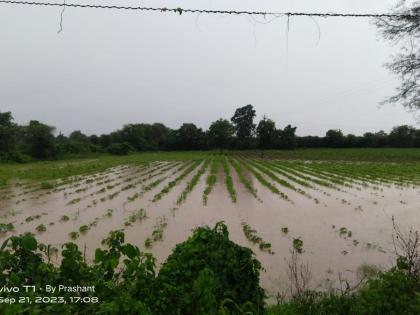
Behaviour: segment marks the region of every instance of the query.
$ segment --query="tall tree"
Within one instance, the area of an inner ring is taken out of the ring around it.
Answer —
[[[193,123],[184,123],[179,129],[176,134],[177,138],[178,149],[187,150],[199,150],[205,148],[205,133]]]
[[[24,140],[26,151],[33,157],[37,159],[42,159],[55,157],[56,153],[54,143],[54,137],[53,133],[56,127],[49,126],[40,122],[35,120],[31,120],[28,125],[24,127]]]
[[[228,120],[224,119],[219,119],[211,124],[208,131],[208,138],[210,147],[220,149],[221,153],[225,149],[229,148],[232,142],[234,132],[234,128]]]
[[[292,127],[291,125],[287,125],[283,130],[280,130],[280,147],[283,149],[294,149],[297,147],[296,132],[297,127]]]
[[[338,148],[344,147],[345,143],[345,137],[342,131],[340,130],[334,130],[332,129],[327,131],[325,139],[325,144],[327,147]]]
[[[17,138],[16,139],[18,129],[17,125],[13,122],[13,118],[11,112],[0,112],[0,158],[11,159],[14,154],[15,148],[16,148]]]
[[[259,123],[257,127],[257,134],[258,146],[261,150],[261,155],[263,158],[264,152],[264,150],[269,149],[274,147],[275,142],[277,133],[276,131],[275,122],[270,119],[268,119],[264,116],[262,120]]]
[[[235,130],[238,143],[238,147],[241,149],[246,149],[251,147],[252,143],[252,139],[253,133],[255,129],[254,119],[256,115],[256,111],[254,110],[253,106],[249,104],[243,107],[237,108],[234,115],[231,119],[232,124],[233,123]]]
[[[413,110],[420,109],[420,24],[420,1],[416,1],[410,5],[407,5],[407,1],[402,0],[395,9],[397,16],[377,19],[376,24],[380,31],[383,37],[391,42],[395,45],[400,45],[400,52],[394,56],[393,59],[387,66],[392,72],[399,76],[401,80],[401,84],[397,90],[397,94],[390,98],[388,101],[393,103],[400,102],[406,107]]]
[[[389,141],[392,146],[397,147],[410,147],[414,146],[416,134],[416,129],[410,126],[405,125],[397,127],[394,127],[389,135]]]

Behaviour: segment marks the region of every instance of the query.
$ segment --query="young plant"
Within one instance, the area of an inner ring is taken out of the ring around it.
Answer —
[[[142,208],[140,209],[135,211],[131,213],[124,224],[126,225],[124,226],[129,226],[138,221],[140,221],[140,222],[146,219],[147,217],[146,211]]]
[[[236,191],[233,184],[233,180],[230,174],[230,171],[228,163],[226,158],[225,157],[222,161],[223,168],[225,177],[225,184],[228,191],[230,197],[233,203],[236,203],[237,199],[237,196]]]
[[[217,174],[219,162],[218,159],[213,159],[211,162],[210,173],[207,177],[206,182],[206,187],[203,193],[203,204],[207,206],[208,197],[209,195],[213,189],[217,181]]]
[[[75,240],[79,237],[79,233],[74,231],[73,231],[69,233],[69,236],[71,240]]]
[[[46,226],[43,224],[39,224],[36,228],[37,232],[45,232],[46,230]]]
[[[81,227],[80,225],[79,232],[82,234],[86,234],[90,228],[88,225],[82,225]]]
[[[229,161],[232,166],[235,170],[237,174],[239,179],[246,189],[256,198],[258,198],[257,193],[257,191],[253,186],[252,182],[248,180],[244,174],[243,170],[241,166],[237,161],[233,159],[229,159]]]
[[[185,201],[188,195],[198,183],[201,177],[205,172],[206,171],[209,164],[209,160],[206,160],[199,170],[198,171],[186,186],[184,190],[180,195],[177,200],[176,203],[178,206],[183,202]]]

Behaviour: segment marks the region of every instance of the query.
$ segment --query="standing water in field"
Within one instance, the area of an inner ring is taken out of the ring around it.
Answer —
[[[73,241],[86,248],[87,260],[92,259],[94,251],[111,230],[124,229],[127,242],[135,244],[145,251],[153,253],[160,263],[164,261],[176,244],[185,240],[194,228],[204,225],[212,226],[219,221],[224,221],[228,227],[232,241],[252,249],[265,269],[261,276],[262,285],[272,297],[287,290],[287,262],[290,258],[292,249],[298,252],[300,260],[308,263],[312,272],[311,286],[326,288],[337,286],[339,277],[356,283],[360,266],[372,265],[385,270],[394,262],[392,239],[392,216],[401,225],[420,229],[418,196],[420,191],[420,178],[414,164],[401,165],[373,163],[303,162],[268,159],[263,160],[244,155],[226,158],[217,156],[211,158],[180,161],[159,161],[137,166],[124,165],[111,168],[99,173],[46,182],[15,182],[0,191],[0,238],[4,240],[10,235],[32,232],[42,242],[58,248],[64,243]]]

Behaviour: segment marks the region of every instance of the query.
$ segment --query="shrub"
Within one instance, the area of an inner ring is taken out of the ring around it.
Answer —
[[[157,302],[155,312],[159,314],[217,314],[217,309],[224,301],[229,300],[235,301],[235,305],[246,305],[253,314],[259,314],[263,312],[264,291],[259,285],[259,275],[261,266],[251,250],[236,244],[229,240],[227,226],[220,222],[212,229],[205,227],[197,228],[189,239],[185,242],[177,245],[173,252],[162,266],[157,279],[158,292],[156,294]],[[204,305],[208,308],[203,311]]]
[[[115,143],[111,144],[108,148],[108,153],[112,154],[113,155],[128,155],[128,154],[131,150],[132,149],[129,143],[125,142],[121,142],[123,143]]]

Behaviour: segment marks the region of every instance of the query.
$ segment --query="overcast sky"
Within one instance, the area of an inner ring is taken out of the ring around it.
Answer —
[[[81,130],[86,134],[111,132],[126,123],[145,122],[161,122],[175,129],[183,122],[193,122],[206,130],[211,122],[221,117],[230,119],[236,107],[253,104],[257,111],[258,119],[265,115],[273,119],[279,128],[289,124],[297,126],[299,135],[323,135],[330,128],[340,128],[346,133],[361,134],[366,131],[390,130],[395,125],[416,123],[413,115],[400,106],[379,105],[387,96],[391,96],[398,82],[383,66],[396,48],[380,39],[372,22],[366,19],[334,18],[313,20],[307,17],[291,17],[288,36],[285,16],[266,24],[257,23],[247,16],[229,16],[185,14],[181,16],[172,14],[67,8],[64,14],[63,31],[58,35],[60,8],[14,6],[0,4],[0,111],[12,111],[16,121],[22,124],[34,119],[56,126],[57,130],[67,134],[73,130]],[[241,10],[323,12],[387,12],[398,0],[215,0],[163,1],[95,0],[99,3],[214,9],[237,9]],[[321,30],[320,39],[316,22]],[[96,2],[82,0],[78,3]],[[260,16],[257,21],[265,22]]]

